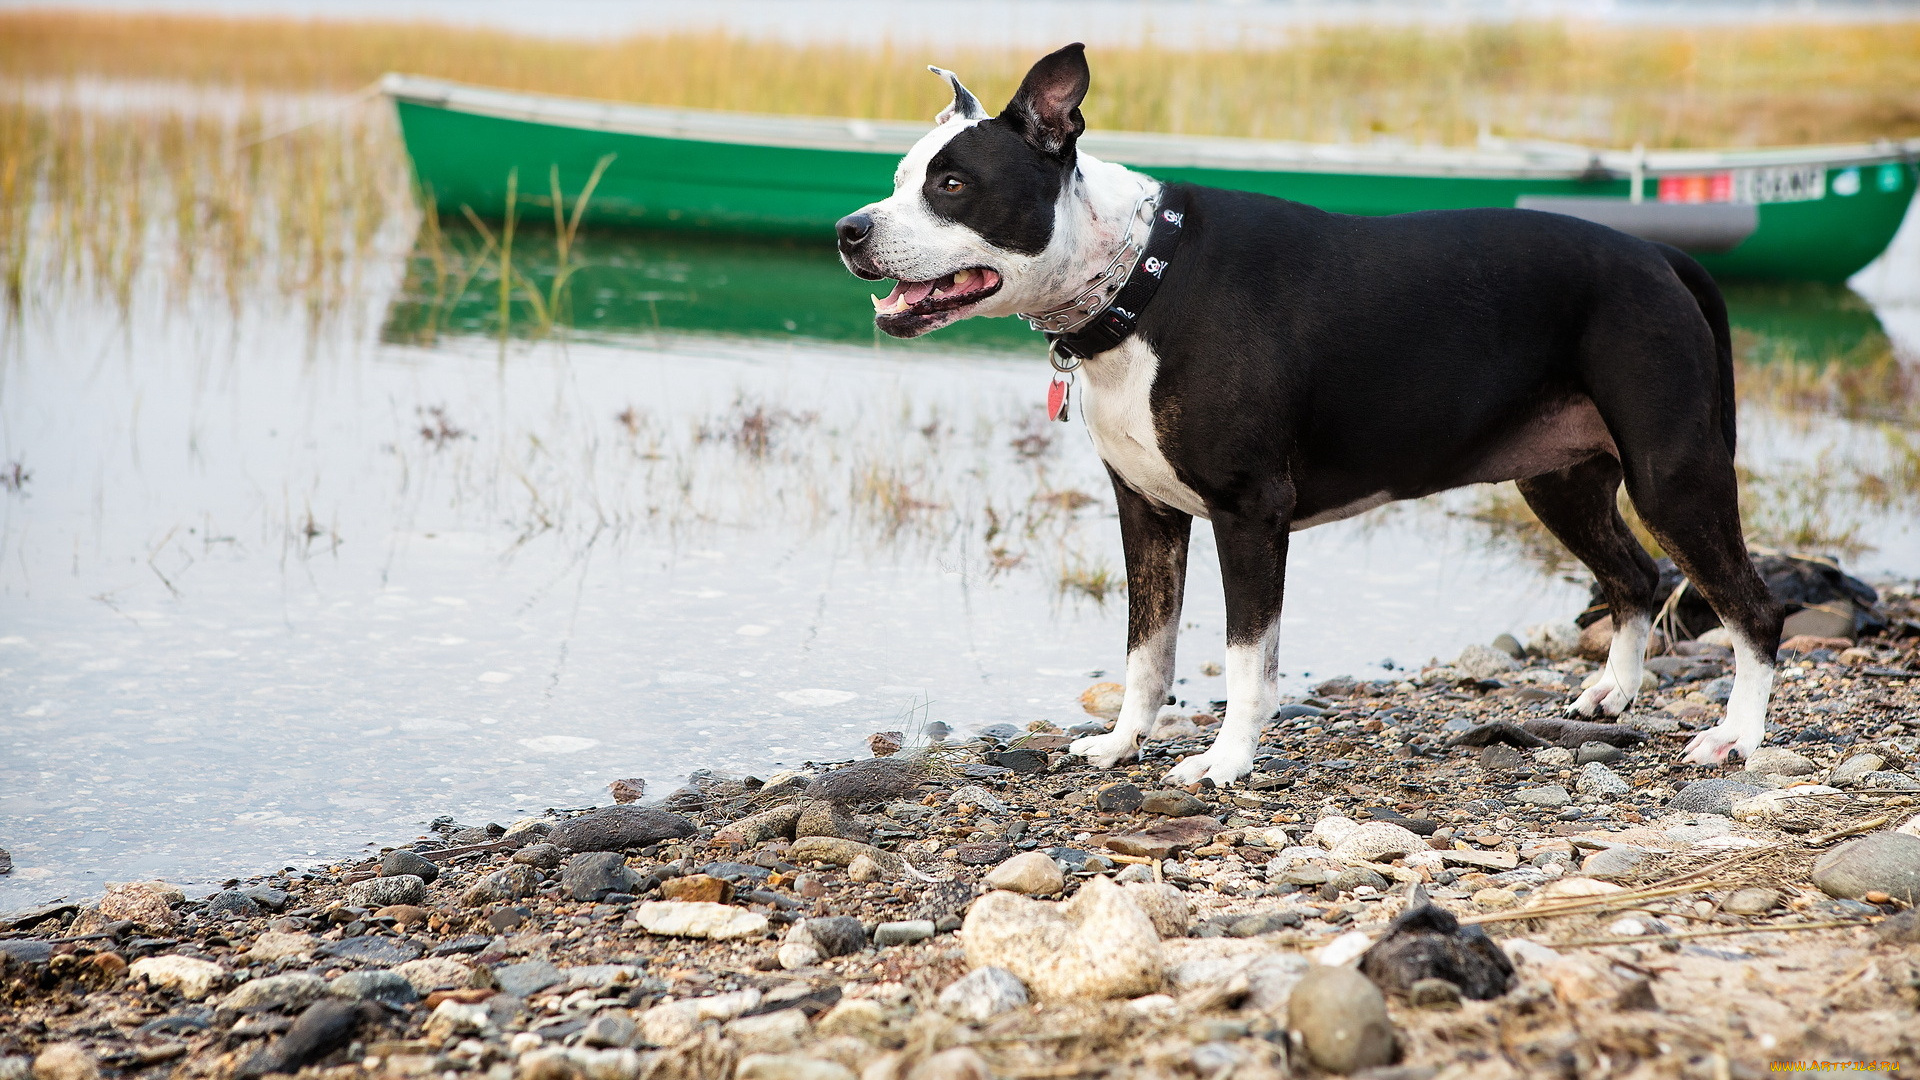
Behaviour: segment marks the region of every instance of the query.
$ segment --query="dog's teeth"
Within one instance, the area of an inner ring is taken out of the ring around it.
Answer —
[[[878,296],[871,296],[872,303],[876,313],[881,312],[885,306],[885,298]]]
[[[953,285],[960,285],[964,284],[970,280],[972,276],[972,271],[964,269],[955,272],[952,276]]]

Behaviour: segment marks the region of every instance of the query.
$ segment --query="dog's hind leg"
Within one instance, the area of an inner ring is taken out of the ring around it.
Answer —
[[[1122,708],[1113,732],[1075,740],[1068,752],[1087,758],[1095,767],[1108,768],[1135,754],[1159,713],[1173,682],[1176,643],[1183,597],[1192,518],[1188,514],[1150,502],[1109,471],[1118,505],[1127,575],[1128,603],[1128,647]]]
[[[1239,780],[1252,771],[1254,754],[1265,724],[1274,712],[1277,699],[1277,650],[1289,532],[1294,500],[1291,483],[1276,480],[1269,488],[1248,493],[1234,507],[1209,506],[1225,589],[1227,628],[1226,674],[1228,690],[1228,711],[1212,746],[1204,753],[1185,759],[1167,775],[1174,785],[1191,785],[1205,778],[1223,786]]]
[[[1604,452],[1568,468],[1517,481],[1517,487],[1542,523],[1596,576],[1612,614],[1615,629],[1605,669],[1597,683],[1583,691],[1568,708],[1583,715],[1617,715],[1628,708],[1640,689],[1646,645],[1651,624],[1652,600],[1658,584],[1658,570],[1619,514],[1615,498],[1623,473],[1617,458]]]

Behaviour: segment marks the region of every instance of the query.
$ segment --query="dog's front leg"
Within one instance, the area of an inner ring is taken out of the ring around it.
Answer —
[[[1227,623],[1226,673],[1228,698],[1227,713],[1214,742],[1206,752],[1184,760],[1169,773],[1170,782],[1188,786],[1206,778],[1221,786],[1236,782],[1251,772],[1258,740],[1277,703],[1277,647],[1285,568],[1294,498],[1290,482],[1276,481],[1265,489],[1252,492],[1232,508],[1210,507],[1225,591]]]
[[[1109,470],[1118,506],[1127,575],[1129,622],[1123,706],[1113,732],[1082,738],[1071,744],[1070,753],[1086,757],[1095,767],[1108,768],[1133,755],[1156,719],[1172,683],[1179,619],[1181,612],[1192,518],[1188,514],[1150,502]]]

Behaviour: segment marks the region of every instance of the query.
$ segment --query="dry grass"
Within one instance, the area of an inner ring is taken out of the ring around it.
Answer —
[[[1780,144],[1920,134],[1920,23],[1664,27],[1541,21],[1435,29],[1359,25],[1307,28],[1283,45],[1186,52],[1153,47],[1098,49],[1088,119],[1093,127],[1321,140],[1351,140],[1387,136],[1425,142],[1468,143],[1481,134],[1657,146]],[[60,79],[83,75],[306,91],[356,89],[393,70],[506,87],[650,103],[772,112],[926,119],[942,104],[939,84],[923,70],[929,60],[959,70],[988,103],[1004,100],[1033,56],[1029,50],[793,46],[706,33],[639,36],[604,42],[571,41],[433,24],[32,11],[0,14],[0,69],[17,79]]]

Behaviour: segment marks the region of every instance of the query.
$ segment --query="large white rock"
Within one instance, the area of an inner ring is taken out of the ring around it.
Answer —
[[[1785,747],[1768,746],[1758,748],[1749,756],[1745,764],[1745,769],[1754,773],[1798,776],[1810,774],[1818,770],[1819,766],[1803,755]]]
[[[473,969],[466,964],[449,957],[424,957],[397,965],[392,970],[407,980],[420,995],[425,996],[437,990],[466,988],[472,985]]]
[[[1133,997],[1159,990],[1162,976],[1161,942],[1151,919],[1115,884],[1104,877],[1092,877],[1069,902],[1055,903],[1035,901],[1011,892],[993,891],[974,902],[963,924],[966,957],[971,967],[999,966],[1015,974],[1040,1000],[1058,1002]]]
[[[1124,894],[1147,915],[1161,939],[1185,938],[1191,917],[1190,906],[1183,891],[1171,884],[1148,882],[1129,882],[1124,885]]]
[[[760,936],[768,931],[769,921],[766,916],[742,908],[716,903],[689,901],[651,901],[641,905],[634,917],[643,929],[653,934],[722,940]]]
[[[312,934],[268,931],[260,934],[255,940],[247,955],[252,959],[268,962],[291,958],[307,958],[320,944],[320,940]]]
[[[1336,860],[1378,862],[1405,855],[1432,850],[1423,838],[1402,826],[1386,822],[1369,822],[1348,831],[1330,850]]]
[[[997,866],[985,876],[984,883],[988,888],[1008,890],[1031,896],[1042,896],[1056,894],[1064,888],[1064,876],[1058,864],[1046,852],[1030,851],[1013,856]]]
[[[945,988],[937,998],[937,1006],[941,1012],[961,1020],[981,1023],[1003,1012],[1028,1005],[1027,987],[1014,975],[1002,967],[987,966],[978,968]]]
[[[1765,823],[1822,807],[1836,805],[1831,796],[1841,795],[1839,789],[1822,785],[1809,784],[1766,791],[1754,796],[1734,802],[1731,809],[1731,816],[1738,821],[1750,823]]]
[[[200,959],[173,955],[136,959],[128,969],[129,978],[143,979],[152,987],[175,990],[188,1000],[198,1000],[205,997],[224,974],[224,969],[218,964]]]
[[[1312,840],[1323,848],[1331,849],[1348,835],[1360,827],[1358,822],[1343,816],[1332,815],[1318,819],[1309,835]]]
[[[1295,952],[1275,951],[1271,945],[1250,939],[1218,938],[1207,939],[1186,938],[1164,942],[1166,989],[1182,997],[1229,985],[1240,977],[1248,981],[1243,1008],[1273,1015],[1283,1015],[1292,989],[1310,966],[1306,958]]]

